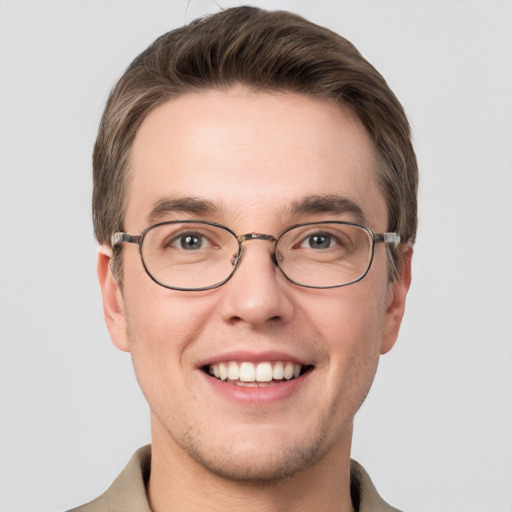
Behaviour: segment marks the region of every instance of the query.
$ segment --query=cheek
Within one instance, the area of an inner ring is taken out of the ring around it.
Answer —
[[[176,292],[159,287],[162,291],[154,289],[148,295],[141,290],[126,303],[126,315],[129,340],[131,352],[147,350],[149,356],[155,358],[166,355],[179,355],[202,332],[210,317],[212,308],[207,304],[203,304],[199,301],[194,301],[189,297],[175,296]]]
[[[348,287],[335,290],[329,290],[330,293],[315,297],[307,305],[303,305],[304,314],[313,318],[324,339],[336,347],[341,345],[346,346],[372,346],[382,331],[386,297],[383,289],[377,293],[375,287],[369,286],[363,286],[364,280]]]
[[[191,308],[191,301],[182,297],[151,282],[149,285],[137,287],[137,293],[125,293],[131,298],[126,303],[127,335],[135,373],[142,391],[156,416],[164,420],[169,411],[180,407],[180,403],[186,394],[186,384],[190,376],[190,366],[187,362],[188,348],[198,336],[209,318],[209,308],[199,311],[197,305]]]
[[[206,301],[198,301],[197,296],[192,293],[183,292],[167,289],[157,284],[146,274],[140,261],[135,255],[131,255],[125,261],[125,275],[129,275],[131,279],[125,279],[123,297],[130,344],[149,345],[152,353],[162,350],[168,350],[175,346],[186,344],[188,339],[194,336],[194,332],[200,331],[208,318],[210,309]]]
[[[328,381],[336,393],[341,387],[345,392],[352,390],[358,395],[366,393],[374,377],[380,354],[380,347],[383,336],[385,309],[385,295],[382,291],[376,294],[376,289],[369,281],[367,286],[363,286],[363,281],[342,289],[338,290],[336,295],[318,297],[308,306],[310,318],[315,318],[316,329],[324,345],[327,357],[325,359],[330,377]]]

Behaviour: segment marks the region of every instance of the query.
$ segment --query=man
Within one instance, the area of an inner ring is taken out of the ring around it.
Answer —
[[[380,498],[363,468],[350,460],[353,418],[371,386],[380,355],[391,349],[398,335],[410,281],[410,265],[416,228],[417,167],[407,121],[400,104],[378,72],[344,38],[292,14],[244,7],[227,10],[160,37],[129,66],[108,100],[94,151],[94,223],[100,247],[98,265],[106,322],[115,346],[131,353],[137,378],[151,409],[152,446],[139,450],[105,495],[76,511],[104,511],[266,510],[395,511]]]

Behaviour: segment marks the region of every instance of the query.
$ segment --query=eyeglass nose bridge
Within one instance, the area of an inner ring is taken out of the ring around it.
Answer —
[[[272,235],[260,233],[250,233],[239,235],[237,238],[239,245],[239,250],[238,254],[233,255],[231,262],[235,269],[240,263],[242,259],[244,252],[244,242],[251,240],[262,240],[272,242],[277,242],[277,238]],[[275,245],[271,255],[273,263],[277,264],[275,250]]]
[[[239,235],[237,239],[240,244],[248,240],[263,240],[275,242],[277,240],[274,236],[266,234],[258,233],[249,233],[247,234]]]

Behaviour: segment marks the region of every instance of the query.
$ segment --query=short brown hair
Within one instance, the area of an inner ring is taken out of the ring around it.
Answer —
[[[170,98],[188,92],[228,87],[235,84],[242,84],[257,90],[287,91],[331,100],[350,107],[369,133],[379,161],[378,180],[388,208],[388,230],[399,232],[402,242],[414,242],[417,225],[417,197],[418,175],[416,158],[411,140],[409,124],[401,105],[383,78],[349,41],[329,30],[292,13],[277,11],[273,12],[251,7],[239,7],[225,10],[169,32],[160,37],[133,61],[110,94],[101,122],[93,157],[94,188],[93,193],[93,218],[96,237],[101,244],[109,244],[112,232],[122,231],[129,175],[130,152],[137,130],[150,112]],[[396,276],[397,255],[392,253],[391,278]]]

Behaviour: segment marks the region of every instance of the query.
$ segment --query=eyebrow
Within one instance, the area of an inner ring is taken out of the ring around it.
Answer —
[[[312,195],[293,202],[286,210],[287,214],[291,216],[296,216],[308,214],[328,213],[336,215],[349,214],[353,216],[358,223],[365,223],[365,216],[360,206],[355,202],[349,198],[335,195]]]
[[[181,197],[179,198],[165,198],[158,201],[149,213],[147,217],[148,223],[151,224],[157,222],[170,213],[179,213],[197,215],[205,215],[214,213],[219,211],[219,206],[210,201],[191,197]]]
[[[349,198],[336,195],[312,195],[297,200],[291,203],[284,211],[286,217],[293,217],[313,214],[326,213],[336,215],[344,215],[349,214],[353,216],[356,222],[361,223],[365,223],[365,216],[360,206]],[[171,213],[178,213],[202,216],[215,214],[221,211],[225,211],[225,207],[208,200],[191,197],[181,197],[177,198],[165,198],[157,201],[147,217],[148,224],[152,224],[158,222]]]

